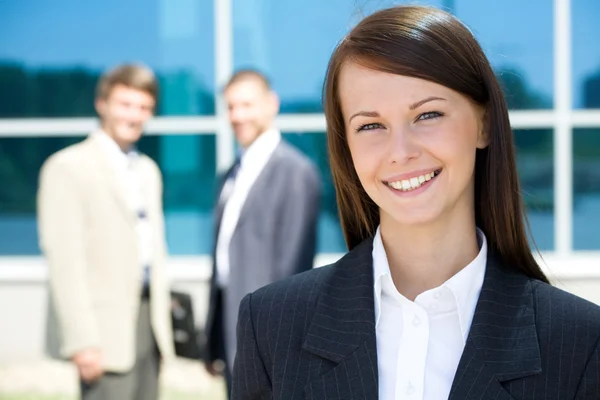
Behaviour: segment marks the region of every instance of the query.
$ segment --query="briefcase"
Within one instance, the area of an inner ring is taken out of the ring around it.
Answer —
[[[174,346],[176,355],[180,357],[198,360],[201,356],[200,335],[195,326],[192,299],[189,294],[176,291],[171,291],[171,311],[173,331]]]

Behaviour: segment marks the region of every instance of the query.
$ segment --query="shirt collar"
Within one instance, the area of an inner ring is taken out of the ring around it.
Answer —
[[[279,129],[271,128],[260,135],[255,140],[247,149],[243,150],[241,160],[241,166],[254,164],[254,160],[261,159],[269,156],[272,151],[277,147],[281,139],[281,135]]]
[[[128,166],[130,162],[134,161],[139,155],[134,145],[126,152],[122,150],[116,142],[107,134],[102,130],[98,130],[94,132],[93,131],[92,136],[98,138],[105,150],[109,155],[112,159],[121,164]]]
[[[466,341],[484,279],[487,257],[487,241],[484,233],[477,227],[477,236],[479,244],[479,252],[475,259],[439,287],[429,290],[432,291],[444,287],[449,288],[454,297],[458,311],[463,338]],[[387,275],[391,276],[389,265],[382,241],[379,226],[374,237],[372,255],[373,259],[374,293],[374,298],[375,302],[374,306],[376,327],[378,325],[380,317],[382,290],[382,278]]]

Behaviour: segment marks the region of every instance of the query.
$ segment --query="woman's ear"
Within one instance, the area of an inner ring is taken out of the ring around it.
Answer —
[[[489,144],[489,135],[488,130],[483,130],[479,132],[478,137],[477,143],[476,147],[479,149],[483,149],[487,147]]]
[[[488,114],[486,109],[480,109],[479,129],[476,147],[479,149],[484,149],[489,145],[490,137],[489,133],[490,131],[489,127],[490,125],[488,119]]]

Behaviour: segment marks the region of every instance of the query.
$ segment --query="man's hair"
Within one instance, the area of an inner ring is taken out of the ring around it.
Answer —
[[[233,74],[225,86],[225,90],[234,84],[244,81],[251,80],[255,80],[263,84],[266,90],[271,90],[271,85],[269,80],[266,75],[254,69],[240,69]]]
[[[96,88],[96,99],[107,99],[115,86],[121,85],[148,93],[157,101],[158,95],[158,82],[152,70],[146,66],[141,64],[122,64],[108,71],[101,76]]]

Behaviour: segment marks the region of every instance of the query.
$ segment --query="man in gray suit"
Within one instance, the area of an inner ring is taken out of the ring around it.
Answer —
[[[224,92],[235,137],[241,148],[241,155],[225,175],[218,199],[215,213],[216,227],[214,259],[207,324],[207,338],[206,367],[211,374],[217,374],[215,362],[219,360],[225,363],[224,374],[229,384],[236,349],[235,332],[240,301],[247,294],[269,283],[312,268],[315,253],[320,191],[320,179],[315,166],[306,156],[281,140],[281,134],[274,126],[274,120],[279,110],[279,100],[266,78],[257,71],[243,70],[236,73],[227,84]]]

